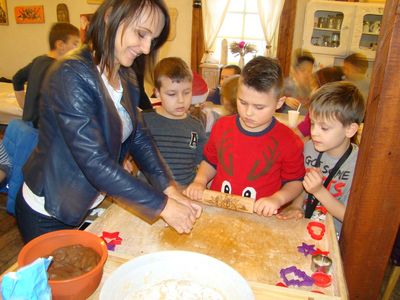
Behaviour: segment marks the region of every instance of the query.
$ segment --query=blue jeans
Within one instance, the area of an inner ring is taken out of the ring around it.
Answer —
[[[23,197],[22,192],[22,186],[18,193],[16,201],[16,218],[18,227],[21,234],[24,242],[27,243],[34,238],[44,234],[50,232],[63,229],[72,229],[76,228],[76,227],[65,224],[61,222],[53,217],[46,216],[39,213],[35,211],[28,205]]]

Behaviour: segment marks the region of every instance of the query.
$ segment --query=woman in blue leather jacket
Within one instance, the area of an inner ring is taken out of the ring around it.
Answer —
[[[38,144],[24,167],[24,183],[17,200],[16,207],[17,222],[25,242],[44,233],[60,229],[75,228],[80,225],[90,210],[101,202],[106,194],[113,196],[131,207],[141,218],[151,223],[160,217],[179,233],[188,233],[201,212],[201,207],[193,203],[179,192],[147,129],[143,125],[138,110],[139,92],[136,76],[131,66],[136,59],[141,66],[151,67],[156,52],[166,40],[169,32],[169,18],[167,9],[162,0],[105,0],[94,14],[88,30],[85,45],[52,66],[47,75],[42,90]],[[136,179],[120,165],[127,152],[131,154],[140,170],[146,175],[152,185],[148,185]]]

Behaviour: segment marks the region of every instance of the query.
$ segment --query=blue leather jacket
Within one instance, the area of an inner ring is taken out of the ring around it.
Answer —
[[[89,50],[85,47],[51,66],[43,87],[40,108],[39,138],[38,145],[24,167],[25,182],[36,195],[45,196],[45,208],[50,214],[66,224],[77,226],[82,222],[100,192],[116,197],[127,204],[141,217],[149,223],[156,220],[166,204],[166,197],[162,192],[173,180],[168,168],[163,161],[149,132],[143,125],[138,109],[139,93],[134,72],[129,68],[120,68],[121,82],[124,90],[121,102],[132,119],[133,131],[130,137],[121,146],[122,126],[119,116],[102,80]],[[120,163],[127,151],[131,153],[140,169],[149,179],[153,187],[140,181],[123,169]]]

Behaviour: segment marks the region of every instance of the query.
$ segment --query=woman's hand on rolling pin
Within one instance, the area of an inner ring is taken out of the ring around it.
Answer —
[[[205,191],[205,186],[202,184],[194,181],[194,182],[189,185],[183,192],[186,196],[193,200],[200,201],[202,200],[204,189]]]

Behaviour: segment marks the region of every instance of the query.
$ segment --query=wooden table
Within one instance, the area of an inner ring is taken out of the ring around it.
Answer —
[[[305,219],[285,221],[278,220],[274,217],[268,218],[262,217],[252,214],[243,213],[205,206],[201,217],[197,221],[190,235],[180,235],[170,228],[161,220],[151,226],[118,205],[113,203],[107,211],[86,229],[101,237],[103,231],[112,232],[118,231],[120,236],[123,240],[121,245],[117,245],[114,251],[109,251],[109,257],[104,270],[103,282],[119,266],[130,259],[145,254],[163,250],[182,250],[193,251],[212,256],[223,261],[241,273],[250,284],[257,299],[349,299],[343,275],[342,265],[332,219],[328,217],[326,223],[327,230],[322,241],[317,241],[312,239],[307,232],[306,227],[309,221]],[[314,286],[310,288],[287,288],[275,286],[280,280],[279,270],[293,265],[311,275],[311,258],[298,252],[297,247],[303,243],[313,244],[322,250],[330,251],[329,257],[333,260],[332,275],[333,281],[331,286],[327,288],[321,288]],[[90,299],[98,299],[102,283],[99,288]],[[311,290],[322,291],[325,295],[311,292]]]
[[[13,85],[10,83],[4,83],[0,82],[0,124],[7,124],[13,119],[22,119],[22,110],[18,104],[14,94]]]

